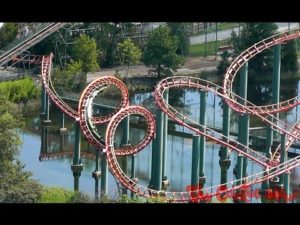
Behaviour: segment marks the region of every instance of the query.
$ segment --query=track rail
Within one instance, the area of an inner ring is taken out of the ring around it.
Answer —
[[[3,49],[1,49],[3,53],[0,54],[0,66],[4,65],[6,63],[12,59],[14,57],[20,54],[42,40],[62,27],[66,25],[66,23],[46,23],[46,24],[41,26],[43,27],[37,31],[37,32],[22,39],[17,39],[8,46]]]
[[[114,176],[128,189],[142,196],[149,197],[161,196],[171,201],[187,201],[201,199],[236,190],[247,187],[254,184],[265,181],[288,171],[300,165],[300,156],[283,163],[279,164],[278,160],[273,157],[269,159],[265,156],[242,144],[213,130],[203,126],[184,115],[171,106],[164,100],[163,95],[164,91],[171,88],[195,88],[202,91],[211,92],[220,97],[235,111],[242,114],[247,114],[255,116],[278,131],[287,135],[286,147],[288,148],[294,141],[300,139],[300,127],[298,124],[290,125],[280,120],[272,114],[288,110],[300,104],[298,98],[296,97],[280,103],[263,106],[257,106],[232,92],[232,85],[236,75],[239,70],[246,62],[259,53],[277,44],[281,44],[300,37],[299,29],[275,35],[256,44],[247,49],[236,58],[227,70],[222,87],[208,81],[191,77],[172,77],[161,80],[155,88],[155,100],[158,107],[171,118],[179,124],[189,128],[197,134],[202,135],[245,156],[262,167],[264,171],[241,179],[228,182],[228,183],[200,189],[180,192],[157,191],[140,185],[134,180],[127,176],[119,166],[116,155],[128,155],[136,153],[140,151],[148,145],[155,135],[155,121],[153,115],[147,110],[139,106],[128,106],[129,97],[127,88],[121,81],[114,77],[108,76],[103,77],[94,81],[87,86],[82,94],[79,102],[78,111],[73,110],[63,101],[51,87],[51,67],[52,55],[43,57],[42,66],[43,84],[52,101],[65,113],[78,121],[86,139],[98,149],[107,155],[108,163],[110,169]],[[147,129],[145,137],[135,146],[133,146],[115,149],[114,142],[116,129],[123,119],[131,115],[138,115],[144,117],[147,125]],[[93,98],[107,85],[114,85],[122,92],[122,98],[121,103],[115,112],[104,117],[93,118],[92,111]],[[96,128],[96,124],[108,123],[105,139],[103,139]],[[202,129],[196,128],[192,125],[196,125]],[[245,105],[238,103],[243,101]]]

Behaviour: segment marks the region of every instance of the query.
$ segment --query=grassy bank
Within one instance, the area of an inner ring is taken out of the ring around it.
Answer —
[[[190,57],[194,57],[205,56],[205,43],[201,44],[199,44],[191,45],[189,47],[189,55]],[[214,41],[212,42],[207,42],[206,47],[206,54],[207,56],[214,55],[216,51],[216,42]],[[225,45],[229,45],[230,41],[230,39],[231,38],[220,41],[217,41],[217,49],[221,46]]]

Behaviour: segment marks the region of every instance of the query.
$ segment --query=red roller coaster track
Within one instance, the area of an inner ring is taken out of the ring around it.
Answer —
[[[278,131],[287,134],[286,151],[294,141],[300,139],[300,124],[289,125],[272,115],[275,113],[289,110],[300,104],[300,102],[296,97],[280,103],[263,106],[257,106],[232,92],[232,85],[237,73],[242,66],[253,57],[264,50],[276,45],[281,44],[300,37],[300,30],[295,30],[275,35],[256,44],[247,49],[242,53],[232,62],[225,75],[223,87],[217,85],[208,81],[191,77],[172,77],[161,80],[155,88],[155,99],[158,107],[171,118],[179,124],[184,126],[192,130],[199,135],[203,135],[221,145],[225,146],[238,153],[243,155],[264,168],[264,171],[238,180],[231,181],[227,183],[201,189],[183,192],[170,192],[154,190],[140,185],[134,180],[127,176],[121,169],[116,157],[118,155],[128,155],[136,153],[140,151],[148,145],[155,135],[155,122],[154,118],[150,112],[142,107],[138,106],[128,106],[129,97],[127,88],[121,81],[114,77],[110,76],[106,76],[96,80],[89,84],[82,93],[77,111],[68,106],[58,95],[52,85],[51,80],[51,69],[52,55],[43,57],[42,64],[42,70],[43,84],[52,101],[65,113],[79,122],[86,139],[100,151],[106,152],[109,167],[114,176],[128,189],[144,197],[162,196],[171,201],[188,201],[192,199],[202,199],[246,187],[272,178],[288,171],[300,165],[300,156],[281,164],[278,161],[275,156],[280,148],[280,145],[270,159],[265,156],[238,142],[196,122],[179,112],[164,100],[163,95],[165,90],[176,87],[183,88],[195,88],[207,92],[211,92],[224,99],[227,104],[235,111],[242,114],[249,114],[259,117],[262,121]],[[125,147],[117,149],[114,148],[114,139],[116,128],[124,118],[131,115],[138,115],[144,117],[147,125],[147,131],[145,137],[135,146]],[[92,116],[92,106],[93,100],[103,87],[108,85],[113,85],[120,89],[122,96],[121,104],[114,112],[106,116],[94,118]],[[94,124],[108,123],[106,132],[105,141],[102,140]],[[245,105],[239,104],[238,99],[244,100]],[[204,129],[195,128],[193,124]]]

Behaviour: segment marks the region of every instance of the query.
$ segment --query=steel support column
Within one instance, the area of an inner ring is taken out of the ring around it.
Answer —
[[[155,150],[156,152],[154,160],[155,160],[155,168],[156,166],[155,173],[155,179],[153,184],[155,190],[161,190],[162,188],[162,161],[163,153],[162,155],[163,145],[163,112],[159,109],[157,107],[156,112],[156,119],[157,123],[156,130],[156,146]]]
[[[80,177],[83,166],[81,162],[80,154],[81,142],[81,135],[79,121],[76,121],[75,124],[75,141],[74,152],[73,163],[71,166],[71,170],[73,171],[74,181],[74,191],[78,191],[79,189],[79,177]]]
[[[165,113],[164,112],[163,119],[163,148],[162,171],[162,187],[165,189],[169,184],[169,182],[167,176],[167,155],[168,137],[168,115]],[[169,91],[168,89],[164,91],[163,96],[166,102],[168,103],[169,97]]]
[[[202,187],[204,186],[206,180],[205,173],[205,157],[206,141],[205,136],[202,135],[200,138],[200,154],[199,173],[199,186]],[[201,132],[205,132],[206,120],[206,102],[207,92],[205,91],[200,91],[200,124],[204,127],[200,127]]]

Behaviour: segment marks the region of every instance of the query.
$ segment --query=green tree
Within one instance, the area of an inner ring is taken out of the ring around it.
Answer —
[[[227,51],[224,51],[221,55],[221,60],[218,65],[217,68],[217,74],[220,75],[224,75],[230,65],[229,57],[232,55],[226,50]]]
[[[235,55],[236,56],[249,47],[262,40],[273,35],[276,31],[278,27],[275,23],[265,22],[267,23],[247,23],[242,29],[240,37],[234,34],[233,36],[233,40]],[[249,61],[249,68],[255,71],[255,72],[259,72],[265,70],[272,70],[272,65],[273,59],[272,61],[273,54],[271,48],[262,52]]]
[[[11,42],[16,38],[18,32],[18,28],[16,23],[4,23],[2,27],[0,29],[0,48],[2,48]]]
[[[119,56],[121,61],[123,65],[127,65],[127,74],[128,76],[129,66],[131,65],[139,63],[139,62],[141,58],[141,50],[134,44],[132,40],[128,38],[129,39],[126,39],[121,43],[118,44],[118,49],[120,56]]]
[[[290,41],[287,44],[283,45],[282,46],[281,62],[283,71],[290,72],[294,72],[294,73],[298,71],[298,65],[297,54],[297,50],[296,41],[294,40]]]
[[[154,67],[153,71],[157,73],[158,78],[164,75],[170,75],[170,69],[176,69],[184,62],[184,58],[176,53],[178,46],[178,39],[170,34],[170,27],[164,27],[160,26],[160,27],[150,32],[147,43],[146,43],[144,52],[143,57],[144,63],[148,66]]]
[[[24,203],[35,202],[39,197],[41,193],[41,185],[37,181],[30,179],[31,173],[23,170],[24,166],[16,159],[16,155],[18,152],[18,147],[21,142],[19,136],[17,128],[23,125],[21,117],[18,113],[14,105],[8,101],[6,97],[0,93],[0,163],[0,202],[8,202],[13,203],[20,202]]]
[[[94,72],[98,70],[99,69],[98,58],[98,51],[95,39],[91,38],[87,35],[84,34],[75,40],[73,48],[73,54],[75,61],[79,61],[82,62],[82,68],[83,72]]]
[[[170,27],[171,33],[173,36],[177,37],[179,42],[178,47],[178,48],[176,51],[176,53],[180,55],[187,56],[190,44],[189,36],[188,35],[188,31],[186,28],[186,23],[177,23],[171,22],[167,24]]]
[[[66,65],[66,70],[61,70],[60,68],[56,67],[53,71],[52,80],[54,87],[58,93],[62,93],[63,91],[70,92],[80,92],[85,85],[86,83],[86,74],[87,73],[83,72],[82,65],[83,67],[82,61],[74,61]]]

